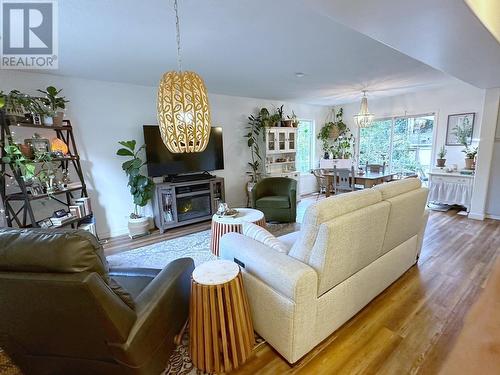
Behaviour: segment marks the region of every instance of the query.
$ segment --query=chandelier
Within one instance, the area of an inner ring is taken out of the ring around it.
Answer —
[[[207,91],[202,78],[197,73],[182,70],[180,31],[177,0],[174,0],[174,7],[176,23],[177,57],[178,71],[170,71],[164,74],[159,84],[157,99],[157,114],[161,136],[164,143],[168,150],[173,153],[187,153],[204,151],[208,144],[211,127],[211,117]]]
[[[366,95],[366,91],[363,91],[363,96],[361,102],[360,108],[360,112],[356,115],[354,117],[355,122],[358,127],[362,128],[366,128],[370,126],[373,120],[374,116],[374,115],[369,112],[368,108],[368,104]]]

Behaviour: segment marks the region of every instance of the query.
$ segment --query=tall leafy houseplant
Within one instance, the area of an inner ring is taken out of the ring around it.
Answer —
[[[141,169],[145,164],[138,154],[144,149],[144,145],[140,147],[136,150],[136,140],[134,140],[117,142],[123,147],[119,149],[116,154],[119,156],[130,158],[121,165],[128,178],[128,183],[135,207],[134,206],[134,211],[130,216],[131,219],[139,219],[141,216],[138,211],[138,207],[144,207],[152,197],[154,184],[150,178],[141,174]]]
[[[266,115],[267,109],[264,108],[260,111],[258,116],[250,115],[248,118],[248,125],[246,128],[249,132],[243,137],[247,138],[247,144],[251,151],[251,162],[248,163],[252,170],[253,181],[257,183],[258,177],[258,172],[260,168],[262,158],[260,154],[259,139],[263,127],[262,124],[262,117]]]
[[[326,157],[328,154],[332,153],[334,158],[351,158],[354,142],[354,137],[347,126],[343,121],[343,108],[340,108],[337,112],[333,111],[333,121],[326,122],[320,130],[316,138],[322,142],[322,147]]]

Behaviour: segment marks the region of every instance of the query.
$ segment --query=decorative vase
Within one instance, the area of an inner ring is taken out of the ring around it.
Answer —
[[[128,224],[129,236],[131,239],[135,238],[149,234],[149,221],[148,217],[141,217],[135,219],[129,218]]]
[[[465,169],[472,170],[474,169],[474,159],[472,159],[466,158],[465,161]]]
[[[53,117],[53,125],[59,127],[63,125],[64,113],[65,112],[57,112],[56,116]]]
[[[440,168],[441,168],[445,167],[446,159],[439,159],[438,157],[437,161],[437,165],[436,166]]]
[[[330,156],[328,152],[326,152],[325,151],[324,156],[323,158],[327,160],[331,157]]]

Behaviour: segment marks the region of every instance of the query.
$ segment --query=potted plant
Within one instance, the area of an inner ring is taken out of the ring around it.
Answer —
[[[438,153],[437,163],[437,167],[441,168],[445,167],[446,159],[445,159],[447,152],[447,151],[444,145],[442,145]]]
[[[461,151],[465,153],[465,169],[471,170],[475,169],[475,158],[477,154],[478,150],[478,147],[470,147],[466,145],[464,150]]]
[[[347,126],[343,121],[343,108],[340,108],[338,112],[333,111],[333,115],[334,121],[326,122],[320,130],[316,138],[322,142],[322,146],[324,153],[324,159],[328,159],[331,153],[334,159],[338,158],[347,159],[351,157],[354,143],[354,137]]]
[[[154,184],[150,178],[141,174],[141,169],[145,164],[138,154],[144,149],[144,145],[140,147],[136,150],[136,140],[117,142],[123,147],[117,150],[117,155],[130,158],[121,165],[128,178],[128,185],[130,188],[130,192],[133,198],[134,206],[134,212],[130,214],[128,223],[129,235],[132,239],[149,233],[149,219],[138,212],[138,207],[145,207],[152,197]]]
[[[59,96],[62,90],[57,90],[54,86],[50,86],[43,90],[36,90],[46,96],[40,99],[46,108],[46,112],[44,114],[44,124],[47,125],[62,126],[62,122],[64,117],[64,112],[66,105],[69,101],[64,98],[66,97]]]
[[[259,116],[250,115],[248,118],[248,125],[246,128],[249,132],[243,137],[247,138],[247,144],[250,149],[251,153],[251,162],[248,163],[252,170],[252,178],[251,182],[257,182],[259,177],[260,162],[262,158],[260,154],[259,139],[261,132],[263,128],[262,115],[263,113],[261,109]]]
[[[290,120],[290,126],[297,128],[299,124],[299,120],[298,118],[292,109],[292,116],[287,116],[288,120]]]
[[[38,98],[32,97],[17,90],[12,90],[7,94],[0,90],[0,109],[4,109],[8,120],[13,123],[32,121],[34,115],[38,115],[43,116],[46,110],[40,102]]]

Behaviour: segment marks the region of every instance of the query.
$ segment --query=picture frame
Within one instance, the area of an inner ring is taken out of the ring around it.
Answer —
[[[48,229],[54,226],[50,218],[46,219],[44,219],[36,223],[40,226],[40,228],[44,229]]]
[[[469,134],[467,138],[467,145],[471,145],[474,127],[475,117],[475,113],[467,113],[453,114],[448,116],[446,138],[445,146],[463,146],[463,144],[458,141],[456,134],[456,129],[459,128],[465,129]]]
[[[43,138],[28,138],[30,139],[25,139],[24,142],[25,144],[31,146],[33,152],[50,152],[51,150],[50,140]]]

